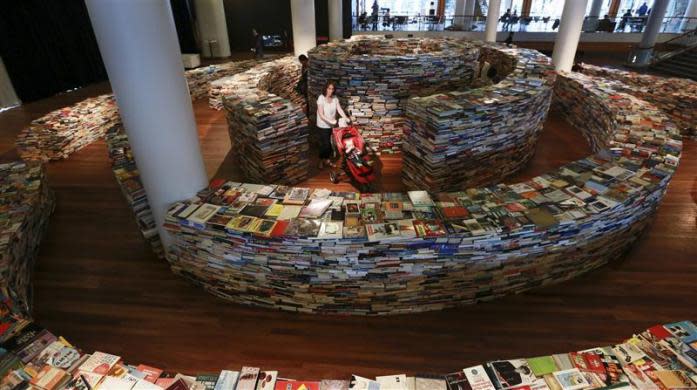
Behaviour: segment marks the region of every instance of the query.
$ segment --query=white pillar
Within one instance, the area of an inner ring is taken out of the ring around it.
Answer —
[[[0,111],[4,108],[15,106],[21,103],[15,91],[10,78],[4,65],[1,57],[0,60]]]
[[[499,15],[500,13],[500,4],[501,0],[489,0],[489,3],[486,21],[485,38],[484,40],[488,42],[496,42]]]
[[[329,39],[332,41],[339,40],[343,39],[343,0],[328,0],[328,5]]]
[[[670,0],[655,0],[645,28],[639,46],[640,49],[646,49],[653,48],[659,32]]]
[[[311,49],[316,46],[316,39],[315,16],[314,0],[291,0],[291,5],[293,40],[295,55],[306,54]]]
[[[686,9],[685,13],[683,17],[686,18],[691,18],[689,19],[682,19],[680,31],[684,32],[690,30],[697,28],[697,0],[691,0]]]
[[[231,53],[223,0],[195,0],[194,4],[196,13],[196,20],[199,33],[202,55],[206,57],[229,57]],[[217,49],[213,48],[214,53],[211,53],[211,46],[208,42],[214,39],[217,43]]]
[[[468,31],[472,31],[472,26],[474,22],[474,18],[473,16],[475,12],[475,1],[477,0],[466,0],[465,7],[465,15],[466,15],[464,23],[465,23],[464,30]]]
[[[588,17],[586,18],[583,30],[586,31],[592,32],[596,31],[600,17],[600,13],[602,5],[605,0],[592,0],[591,7],[589,11]]]
[[[162,226],[167,206],[176,201],[189,198],[208,184],[207,176],[200,149],[197,131],[169,0],[85,0],[103,61],[119,107],[120,113],[160,235],[166,248],[172,239]]]
[[[454,26],[459,29],[463,29],[465,25],[465,21],[464,17],[465,11],[465,4],[466,0],[455,0],[455,13],[453,23]]]
[[[552,58],[556,70],[561,71],[570,71],[573,64],[577,47],[579,41],[587,4],[587,0],[565,0],[558,32],[555,41]]]
[[[641,41],[638,47],[634,52],[630,61],[631,65],[636,66],[641,66],[648,65],[651,61],[653,49],[670,0],[655,0],[642,35]]]

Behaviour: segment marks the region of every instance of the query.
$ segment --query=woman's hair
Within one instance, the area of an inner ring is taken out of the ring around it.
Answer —
[[[334,87],[335,91],[336,89],[336,85],[334,81],[330,80],[328,80],[325,84],[324,89],[323,87],[322,95],[327,96],[327,90],[330,85]]]

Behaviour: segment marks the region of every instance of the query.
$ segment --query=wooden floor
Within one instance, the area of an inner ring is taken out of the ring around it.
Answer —
[[[101,350],[119,354],[132,363],[142,362],[185,373],[205,372],[248,365],[279,370],[282,375],[300,379],[345,378],[353,372],[368,376],[393,373],[448,372],[491,359],[523,357],[575,350],[616,342],[655,323],[697,318],[697,142],[686,142],[682,162],[655,219],[639,242],[624,259],[572,281],[487,303],[440,312],[379,318],[302,315],[247,307],[223,302],[170,273],[167,264],[153,256],[137,231],[135,222],[111,174],[104,142],[96,142],[66,160],[48,164],[49,180],[57,195],[57,207],[42,245],[35,273],[35,317],[40,323],[88,351]],[[528,177],[590,153],[581,136],[553,112],[546,124],[536,155],[521,177]],[[230,152],[226,125],[222,113],[209,110],[203,101],[194,105],[207,169],[210,177],[234,175],[234,152]],[[101,84],[0,114],[0,152],[11,159],[16,133],[32,119],[61,106],[109,89]],[[398,159],[385,158],[384,190],[400,190]],[[317,186],[328,185],[327,172],[321,172],[308,183]]]

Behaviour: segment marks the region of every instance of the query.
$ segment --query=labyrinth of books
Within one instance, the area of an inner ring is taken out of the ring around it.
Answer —
[[[363,37],[320,46],[310,51],[309,95],[317,96],[328,79],[335,80],[342,105],[378,153],[402,153],[405,193],[359,193],[293,186],[308,178],[310,121],[305,114],[317,109],[295,89],[301,70],[293,57],[281,57],[213,65],[186,72],[192,99],[209,98],[211,109],[225,109],[232,143],[238,147],[244,183],[215,178],[194,197],[169,206],[164,227],[173,236],[173,246],[163,248],[113,96],[98,96],[40,117],[20,133],[16,144],[23,160],[0,165],[0,184],[4,213],[2,234],[3,349],[4,386],[25,383],[44,389],[125,386],[153,389],[176,386],[223,389],[258,388],[259,368],[244,367],[241,374],[229,370],[206,380],[182,375],[160,377],[162,372],[150,367],[125,365],[118,356],[98,352],[88,355],[31,321],[31,271],[55,202],[41,164],[62,158],[105,136],[115,176],[143,234],[158,255],[168,260],[173,271],[221,298],[247,304],[292,311],[325,314],[385,315],[437,310],[483,301],[576,277],[619,257],[637,240],[661,202],[680,160],[683,136],[695,136],[697,83],[584,65],[579,72],[555,73],[548,58],[536,51],[455,39],[388,39]],[[410,388],[439,389],[461,380],[474,388],[511,388],[511,379],[521,386],[573,389],[610,386],[662,389],[679,382],[685,388],[695,387],[697,328],[688,321],[654,327],[618,345],[541,358],[491,362],[450,375],[425,378],[382,377],[375,381],[357,376],[328,388],[400,388],[392,382],[412,383]],[[555,104],[588,141],[594,154],[523,182],[502,185],[499,181],[523,168],[533,152],[549,107]],[[263,376],[275,384],[277,372],[266,371]],[[320,382],[306,382],[304,389],[320,388]]]

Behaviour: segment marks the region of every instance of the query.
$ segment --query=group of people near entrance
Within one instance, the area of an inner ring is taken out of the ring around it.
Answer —
[[[336,85],[333,81],[329,80],[325,84],[321,94],[317,98],[317,110],[315,122],[319,147],[319,169],[321,169],[326,165],[331,167],[332,148],[331,144],[332,128],[344,127],[351,123],[351,121],[342,108],[340,104],[338,96],[335,95],[336,89]],[[307,56],[303,54],[298,57],[301,67],[301,76],[296,88],[296,92],[305,97],[307,103],[309,103],[308,78],[308,60]],[[340,117],[338,120],[337,115]]]

